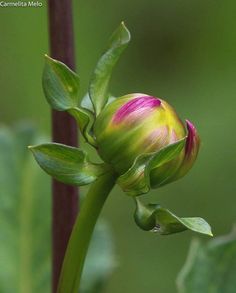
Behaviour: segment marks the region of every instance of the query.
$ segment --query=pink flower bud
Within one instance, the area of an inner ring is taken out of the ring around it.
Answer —
[[[175,158],[169,162],[157,168],[153,167],[150,173],[150,179],[152,187],[156,187],[177,179],[185,174],[191,167],[196,158],[199,145],[199,140],[194,127],[191,123],[187,121],[187,130],[179,118],[174,110],[168,103],[161,99],[151,96],[143,94],[131,94],[120,97],[105,107],[96,120],[94,130],[98,146],[98,150],[99,154],[104,161],[112,165],[119,175],[124,174],[132,165],[134,161],[139,155],[147,153],[156,152],[165,147],[187,136],[185,149]]]

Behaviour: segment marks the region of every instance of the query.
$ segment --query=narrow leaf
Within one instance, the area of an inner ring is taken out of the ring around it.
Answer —
[[[121,54],[126,47],[130,40],[130,33],[126,27],[123,22],[122,22],[116,31],[112,35],[108,46],[104,53],[98,62],[94,72],[92,76],[89,89],[89,94],[96,114],[97,116],[106,104],[109,98],[108,91],[108,87],[109,83],[112,73],[113,69],[119,58]]]
[[[236,281],[235,275],[236,271],[236,232],[235,227],[230,234],[223,236],[217,237],[205,243],[203,243],[196,239],[191,243],[189,254],[186,262],[177,279],[178,293],[197,293],[201,292],[222,293],[235,293]]]
[[[47,100],[51,107],[56,110],[61,111],[65,111],[69,109],[77,106],[79,97],[79,79],[78,75],[71,70],[71,69],[61,62],[51,58],[46,55],[46,60],[42,79],[44,92]]]
[[[186,138],[180,140],[175,143],[169,145],[156,152],[144,154],[138,156],[129,170],[118,178],[117,182],[123,190],[126,193],[131,196],[137,196],[149,192],[150,188],[150,174],[151,170],[155,167],[155,168],[159,167],[173,159],[180,153],[184,146]]]
[[[31,147],[30,148],[36,160],[42,169],[47,173],[59,181],[67,184],[78,185],[85,185],[95,181],[98,177],[106,172],[104,165],[96,164],[89,162],[85,153],[80,149],[60,144],[54,143],[49,143],[47,144],[43,144]]]

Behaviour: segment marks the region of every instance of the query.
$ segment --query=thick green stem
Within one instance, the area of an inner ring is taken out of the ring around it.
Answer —
[[[58,287],[58,293],[78,293],[80,284],[81,276],[87,251],[92,234],[99,215],[106,200],[115,183],[115,175],[111,173],[103,175],[92,184],[85,199],[73,229],[69,242],[64,260]]]

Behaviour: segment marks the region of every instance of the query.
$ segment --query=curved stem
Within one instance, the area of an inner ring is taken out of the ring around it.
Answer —
[[[78,293],[79,289],[82,271],[90,240],[96,223],[99,215],[106,200],[115,183],[115,175],[111,173],[107,173],[96,180],[91,186],[85,199],[75,224],[70,238],[65,257],[62,268],[58,289],[57,293]]]

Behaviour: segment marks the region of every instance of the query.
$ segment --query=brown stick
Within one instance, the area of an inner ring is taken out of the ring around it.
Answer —
[[[53,209],[52,224],[52,237],[53,242],[52,246],[53,260],[52,259],[53,275],[52,279],[53,287],[53,292],[56,293],[59,278],[65,252],[69,238],[78,210],[78,189],[74,187],[68,186],[54,180],[53,179],[52,188]],[[72,69],[75,69],[74,46],[72,12],[72,5],[71,0],[49,0],[48,2],[50,41],[51,56],[56,59],[61,61],[66,64]],[[77,127],[74,119],[64,112],[52,111],[52,137],[53,141],[73,146],[77,146],[78,142]]]

